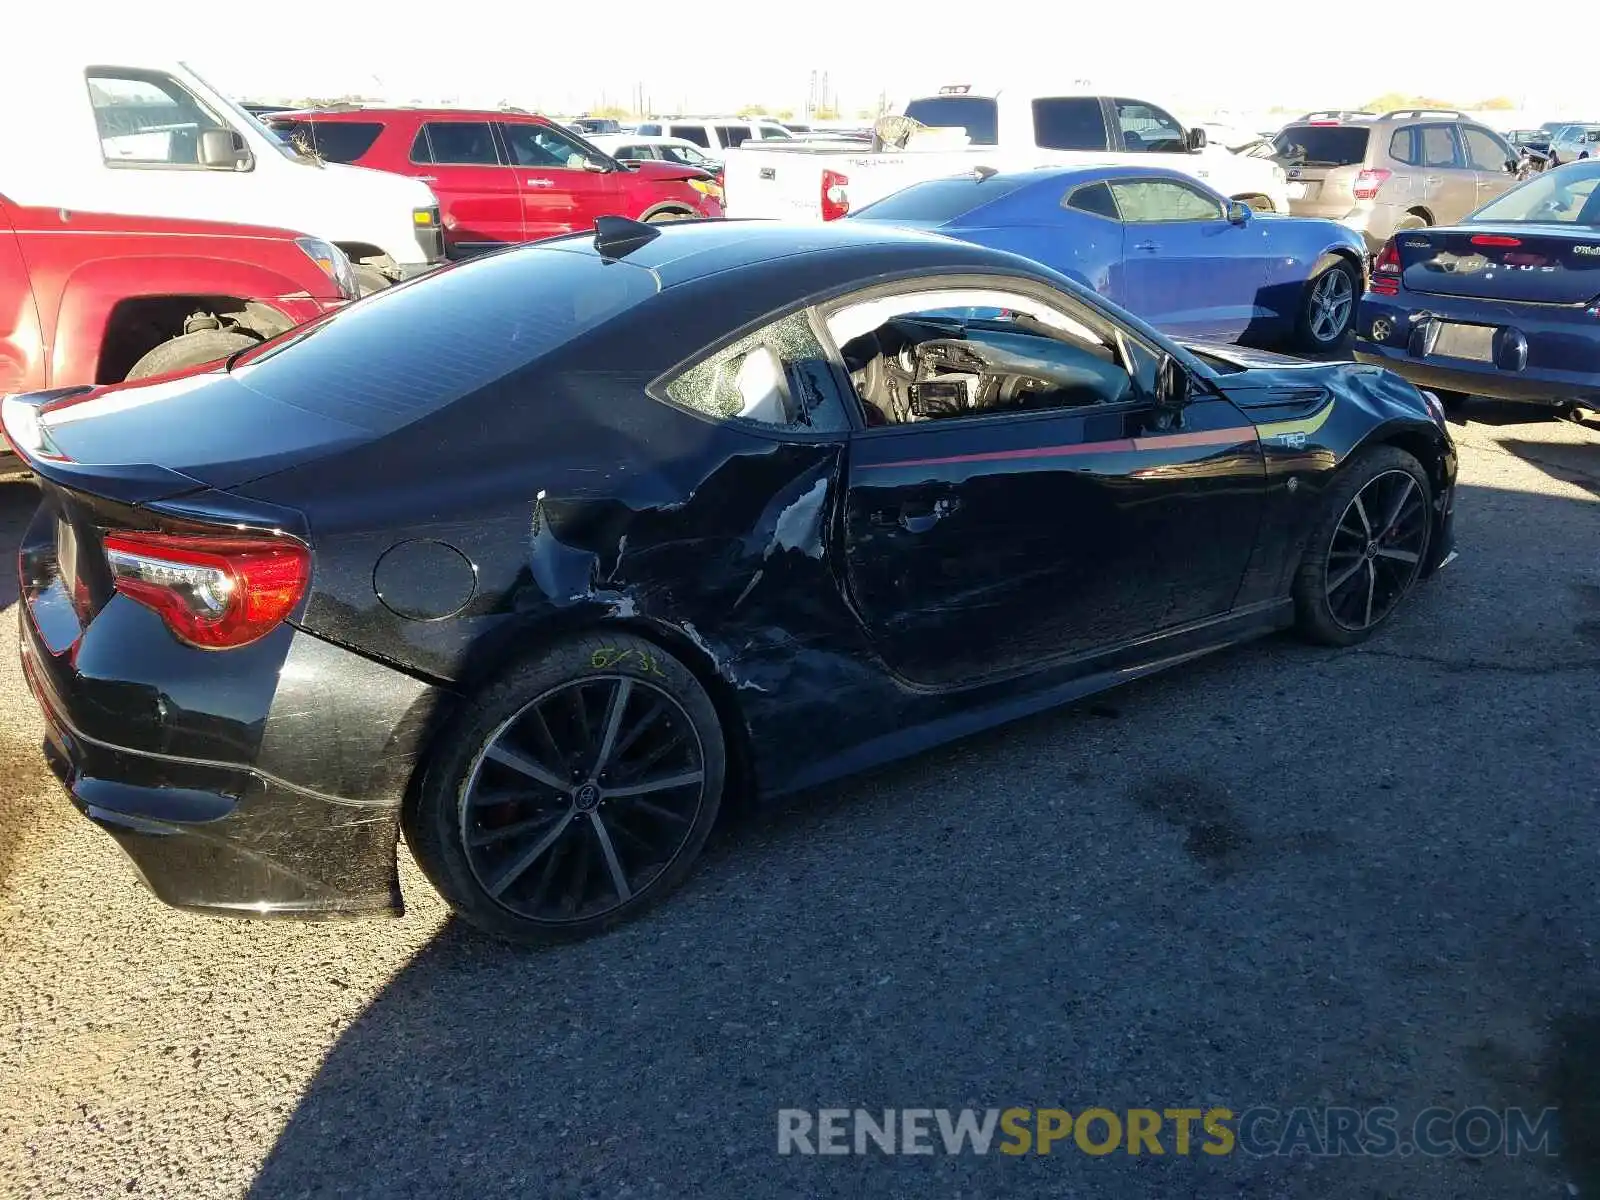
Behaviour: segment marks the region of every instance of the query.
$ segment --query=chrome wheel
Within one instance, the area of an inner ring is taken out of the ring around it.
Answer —
[[[1329,614],[1341,628],[1359,633],[1380,623],[1393,611],[1418,576],[1429,537],[1429,516],[1425,491],[1408,471],[1393,469],[1377,474],[1356,493],[1335,527],[1326,558],[1325,592]]]
[[[689,843],[705,800],[706,776],[704,749],[694,723],[673,695],[652,683],[626,675],[595,675],[563,684],[542,693],[494,731],[478,754],[461,792],[459,835],[471,872],[488,897],[518,916],[541,924],[562,925],[601,917],[649,888]]]
[[[1313,336],[1318,342],[1329,343],[1338,340],[1348,328],[1354,307],[1354,288],[1349,275],[1345,270],[1336,267],[1326,271],[1314,284],[1309,301],[1308,325]]]

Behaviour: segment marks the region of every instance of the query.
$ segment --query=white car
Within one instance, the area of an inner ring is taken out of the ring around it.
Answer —
[[[637,124],[634,133],[648,136],[665,136],[687,140],[715,155],[725,150],[740,146],[748,141],[789,141],[792,134],[777,121],[761,118],[717,117],[676,117],[672,118],[655,118]]]
[[[395,174],[324,162],[307,156],[265,128],[254,116],[180,62],[111,56],[94,58],[74,47],[58,54],[18,55],[0,76],[0,105],[15,117],[0,124],[0,192],[24,206],[252,224],[303,231],[336,245],[360,268],[364,292],[423,272],[443,259],[443,245],[437,198],[423,181]]]
[[[587,141],[613,158],[624,161],[658,160],[697,168],[716,174],[722,172],[723,164],[720,158],[712,155],[694,143],[682,138],[633,134],[610,134],[606,135],[587,135]]]
[[[1550,144],[1550,153],[1554,162],[1565,163],[1600,156],[1600,124],[1572,124],[1561,129],[1554,136]]]
[[[727,216],[803,220],[833,220],[915,183],[987,167],[1004,170],[1082,163],[1164,166],[1189,174],[1226,196],[1265,211],[1288,213],[1288,183],[1282,167],[1265,160],[1230,154],[1223,147],[1207,147],[1204,130],[1189,130],[1164,110],[1145,101],[1123,97],[1003,88],[977,92],[967,85],[951,85],[905,104],[900,115],[907,120],[880,119],[878,126],[896,146],[880,150],[831,144],[747,143],[725,155]]]

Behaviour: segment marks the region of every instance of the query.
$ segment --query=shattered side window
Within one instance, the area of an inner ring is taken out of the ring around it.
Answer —
[[[741,339],[678,375],[666,388],[667,395],[678,404],[717,419],[799,433],[835,433],[849,429],[842,394],[805,311],[789,315]]]

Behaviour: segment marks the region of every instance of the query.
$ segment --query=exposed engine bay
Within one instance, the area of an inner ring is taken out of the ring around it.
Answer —
[[[1020,314],[1001,320],[965,320],[915,316],[897,317],[841,346],[841,354],[865,408],[869,424],[896,424],[973,415],[994,410],[1018,411],[1113,404],[1130,398],[1134,384],[1111,347],[1066,339],[1030,317]]]

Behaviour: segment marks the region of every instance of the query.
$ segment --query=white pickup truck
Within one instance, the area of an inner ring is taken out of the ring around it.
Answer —
[[[981,164],[1008,170],[1077,163],[1118,163],[1170,167],[1192,175],[1223,194],[1263,211],[1288,212],[1288,184],[1283,169],[1269,160],[1234,155],[1221,146],[1208,146],[1203,130],[1189,130],[1162,109],[1141,100],[1100,95],[1036,93],[1002,88],[979,94],[966,85],[953,85],[904,105],[902,123],[879,121],[904,148],[854,149],[822,144],[749,143],[726,152],[725,206],[728,217],[811,221],[836,219],[916,182],[963,172]]]
[[[92,58],[75,47],[53,53],[18,55],[0,76],[0,110],[10,114],[0,125],[0,183],[7,197],[19,205],[63,210],[255,224],[304,231],[336,245],[354,262],[363,292],[423,272],[444,257],[437,199],[424,182],[395,174],[324,162],[306,156],[268,131],[256,118],[178,61],[152,62],[140,57]]]

